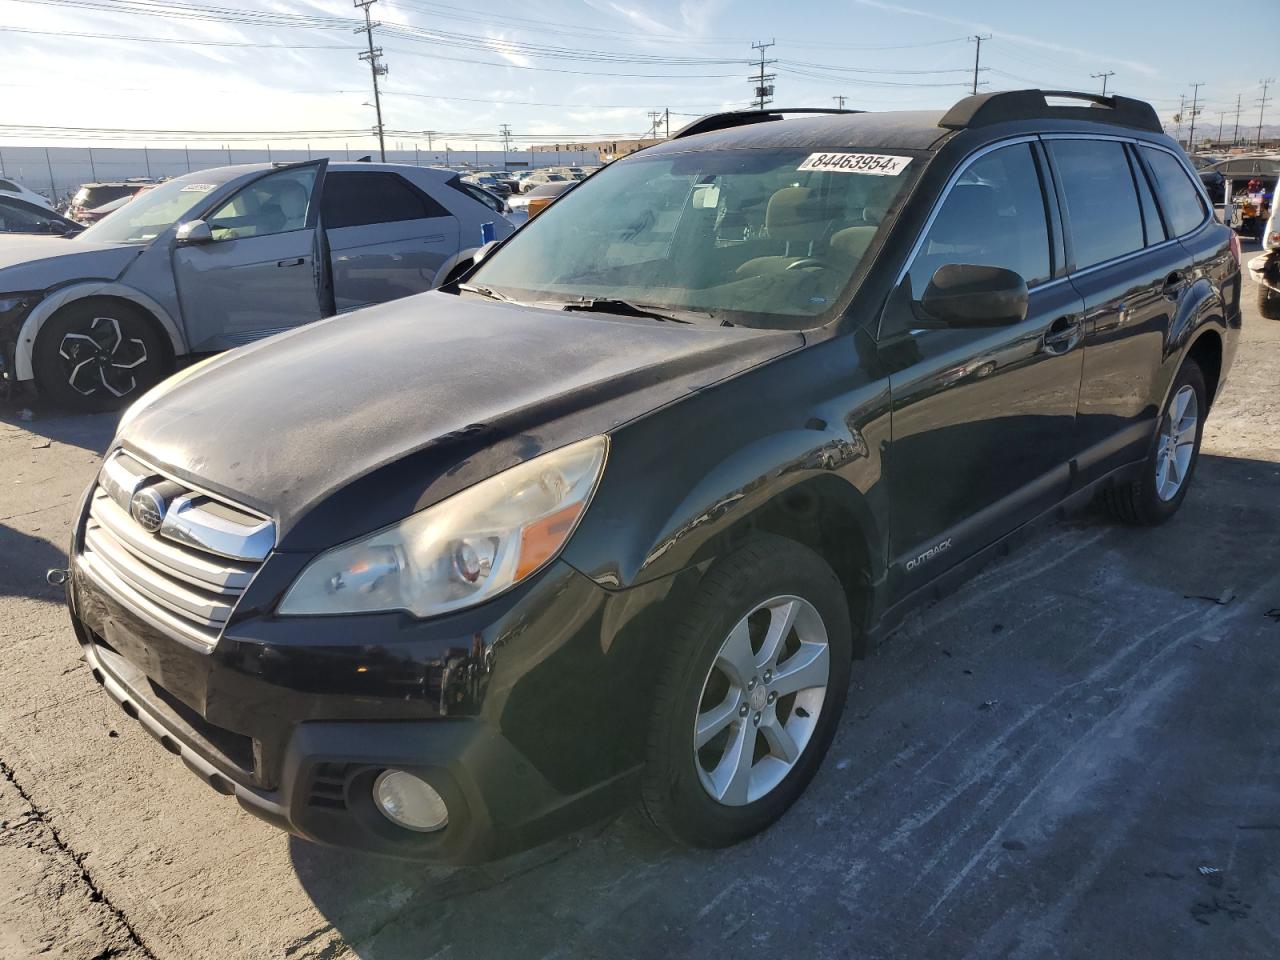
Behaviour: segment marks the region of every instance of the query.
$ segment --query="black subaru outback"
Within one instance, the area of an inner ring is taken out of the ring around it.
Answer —
[[[851,669],[903,615],[1066,506],[1100,497],[1123,522],[1158,524],[1179,510],[1194,471],[1203,425],[1237,348],[1241,272],[1230,229],[1214,221],[1199,181],[1148,105],[1134,100],[1022,91],[969,97],[945,112],[818,115],[810,110],[713,115],[595,176],[558,200],[451,287],[315,324],[187,369],[130,408],[85,503],[72,546],[69,603],[86,659],[111,696],[207,782],[265,819],[313,840],[412,857],[473,862],[526,846],[639,801],[657,826],[691,845],[728,845],[765,828],[797,800],[822,761],[844,708]]]

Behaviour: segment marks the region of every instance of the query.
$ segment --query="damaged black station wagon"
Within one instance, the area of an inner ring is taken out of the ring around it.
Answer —
[[[1020,91],[968,97],[944,113],[743,112],[710,117],[584,181],[446,288],[307,326],[184,370],[131,407],[85,501],[70,554],[69,605],[88,664],[110,695],[203,779],[261,817],[312,840],[395,855],[461,862],[500,856],[639,802],[657,825],[687,844],[728,845],[765,828],[797,800],[821,763],[844,709],[851,669],[904,614],[1067,506],[1101,497],[1122,521],[1157,524],[1179,509],[1193,474],[1204,420],[1232,362],[1240,323],[1238,249],[1149,105],[1122,98]]]

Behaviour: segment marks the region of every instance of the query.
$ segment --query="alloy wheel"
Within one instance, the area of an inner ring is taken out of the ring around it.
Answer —
[[[1157,495],[1164,501],[1172,500],[1179,492],[1189,471],[1194,452],[1198,423],[1198,402],[1195,390],[1189,383],[1179,389],[1172,399],[1164,418],[1158,442],[1155,471],[1155,484]]]
[[[723,643],[705,680],[694,724],[694,760],[702,787],[715,801],[732,807],[755,802],[777,787],[797,763],[814,734],[828,688],[830,673],[830,651],[825,623],[813,605],[798,596],[777,596],[758,605],[736,624]]]
[[[86,328],[66,333],[59,348],[59,355],[63,360],[68,383],[76,392],[85,396],[94,396],[104,391],[117,398],[124,397],[136,389],[137,383],[133,371],[148,361],[145,343],[140,338],[125,337],[118,319],[111,317],[94,317]]]

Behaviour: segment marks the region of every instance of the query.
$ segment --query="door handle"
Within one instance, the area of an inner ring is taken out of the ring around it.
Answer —
[[[1063,316],[1058,318],[1053,322],[1044,336],[1042,348],[1043,352],[1055,355],[1059,355],[1067,353],[1079,342],[1081,330],[1081,323],[1078,317]]]
[[[278,267],[288,267],[301,265],[305,263],[305,257],[298,257],[296,258],[278,261],[276,265]]]
[[[1171,299],[1175,299],[1183,287],[1186,285],[1187,279],[1183,272],[1176,270],[1167,275],[1162,288],[1163,295]]]

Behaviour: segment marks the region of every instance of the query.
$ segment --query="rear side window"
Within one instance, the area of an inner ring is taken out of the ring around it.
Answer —
[[[1142,154],[1154,177],[1156,190],[1171,231],[1177,237],[1192,231],[1205,221],[1207,214],[1202,197],[1181,164],[1174,157],[1163,151],[1141,146]]]
[[[913,298],[920,298],[935,271],[945,264],[959,263],[1001,267],[1019,273],[1029,285],[1049,279],[1051,272],[1048,229],[1040,177],[1028,143],[1006,146],[983,156],[970,165],[950,189],[927,234],[909,272]]]
[[[502,212],[504,208],[503,201],[495,195],[473,184],[468,183],[457,178],[448,181],[448,185],[497,212]]]
[[[432,199],[416,189],[397,173],[371,172],[334,172],[326,174],[321,207],[323,224],[328,229],[387,223],[448,216],[447,211]]]
[[[1134,157],[1133,175],[1137,186],[1141,205],[1147,245],[1149,246],[1162,242],[1168,238],[1147,177]]]
[[[1067,210],[1076,268],[1081,269],[1142,249],[1145,243],[1138,198],[1123,144],[1114,141],[1076,140],[1056,140],[1048,142],[1057,168]]]

